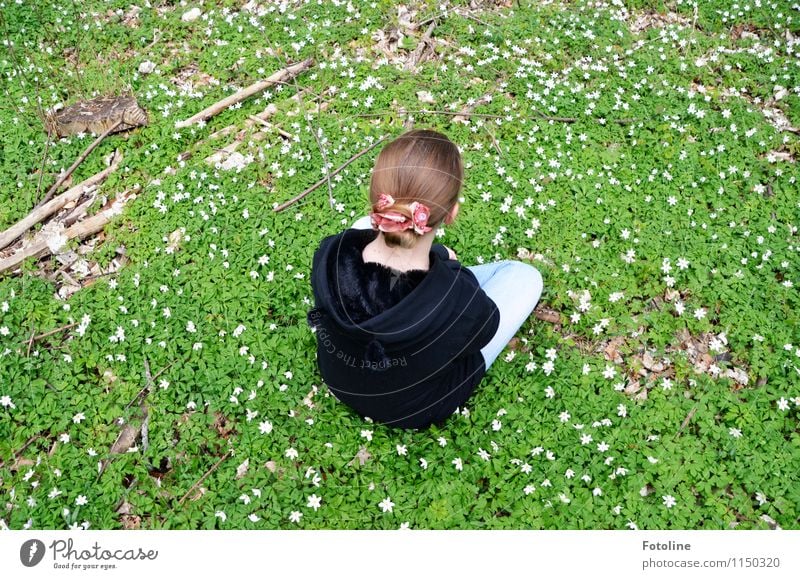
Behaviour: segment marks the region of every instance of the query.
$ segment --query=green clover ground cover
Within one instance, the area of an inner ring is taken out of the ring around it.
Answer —
[[[43,194],[37,187],[46,145],[38,109],[130,88],[150,115],[149,126],[107,139],[76,171],[75,182],[101,170],[103,157],[119,147],[125,160],[101,190],[106,196],[141,185],[139,195],[107,229],[92,258],[104,268],[122,247],[131,263],[61,301],[42,273],[56,268],[48,257],[0,279],[0,526],[11,528],[491,528],[536,529],[798,528],[800,496],[800,275],[797,126],[800,122],[800,11],[790,2],[524,2],[470,9],[467,3],[415,3],[410,15],[392,2],[173,2],[1,0],[3,50],[0,54],[0,229],[25,216]],[[465,407],[443,426],[420,432],[392,430],[363,420],[330,397],[315,368],[313,335],[306,325],[311,257],[318,241],[363,215],[374,151],[345,169],[324,186],[280,214],[272,208],[307,188],[358,152],[381,138],[403,132],[401,109],[457,112],[487,94],[466,125],[443,113],[413,112],[415,126],[441,130],[461,147],[466,168],[463,209],[442,239],[467,263],[529,258],[546,279],[542,303],[560,315],[559,325],[531,318]],[[191,128],[177,130],[174,123],[292,62],[314,57],[312,69]],[[262,140],[245,139],[225,167],[203,161],[233,139],[207,139],[215,130],[244,121],[273,103],[277,110],[269,121],[292,136],[269,130]],[[47,151],[42,190],[87,147],[90,135],[55,140]],[[402,27],[441,14],[434,29],[435,54],[410,72],[403,66],[422,34]],[[123,454],[109,454],[125,423],[140,424],[146,409],[146,428]],[[30,344],[30,337],[72,323],[79,324]],[[398,26],[404,37],[394,46],[385,39]],[[182,19],[194,7],[201,16]]]

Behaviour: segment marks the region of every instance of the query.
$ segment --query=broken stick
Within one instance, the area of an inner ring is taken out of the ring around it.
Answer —
[[[353,156],[341,166],[298,195],[273,209],[274,212],[280,212],[306,196],[307,195],[325,183],[331,178],[340,172],[350,164],[359,158],[364,155],[390,137],[387,135]]]
[[[313,63],[313,58],[309,58],[301,62],[290,66],[275,73],[266,79],[255,83],[223,99],[201,111],[188,119],[176,122],[176,128],[185,128],[194,124],[200,121],[204,121],[218,114],[229,107],[246,99],[253,95],[263,91],[280,81],[284,81],[289,78],[292,78],[311,67]]]
[[[67,241],[77,238],[82,239],[98,232],[116,216],[121,212],[121,206],[133,196],[117,199],[111,208],[104,210],[66,229],[64,235]],[[5,259],[0,259],[0,274],[16,267],[29,257],[38,257],[53,252],[45,239],[34,242],[30,245],[21,249]]]
[[[414,70],[417,66],[422,57],[422,56],[429,46],[432,47],[431,38],[432,32],[436,24],[435,18],[430,24],[414,51],[406,63],[405,68],[407,70]]]
[[[228,450],[199,480],[195,482],[192,486],[183,496],[178,502],[178,506],[182,505],[184,501],[188,498],[189,494],[197,487],[210,475],[222,464],[222,462],[232,455],[232,451]]]
[[[31,227],[35,225],[60,210],[68,203],[76,200],[91,187],[103,182],[118,166],[122,158],[122,154],[117,150],[109,167],[94,175],[51,200],[35,209],[23,219],[0,234],[0,249],[5,248]]]

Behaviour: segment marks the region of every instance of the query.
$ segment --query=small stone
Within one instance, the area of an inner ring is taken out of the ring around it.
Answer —
[[[148,60],[141,63],[138,69],[139,73],[144,74],[151,74],[155,69],[157,65],[153,62]]]
[[[416,94],[419,101],[424,103],[431,104],[435,103],[435,100],[432,94],[428,91],[418,91]]]
[[[196,20],[201,16],[202,12],[199,8],[196,7],[189,10],[182,15],[181,20],[184,22],[192,22]]]

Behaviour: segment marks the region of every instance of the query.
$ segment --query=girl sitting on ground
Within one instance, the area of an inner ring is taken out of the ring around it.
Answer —
[[[343,232],[323,239],[314,255],[311,278],[316,307],[308,313],[308,322],[316,332],[318,369],[333,395],[361,415],[396,428],[421,428],[440,423],[465,404],[490,366],[535,308],[543,289],[542,276],[534,267],[514,260],[464,267],[452,250],[433,241],[439,225],[452,223],[458,213],[463,170],[459,148],[443,134],[430,130],[411,130],[384,146],[377,159],[370,182],[371,213]]]

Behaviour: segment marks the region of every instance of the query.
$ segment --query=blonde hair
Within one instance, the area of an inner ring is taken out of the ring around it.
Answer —
[[[463,179],[463,164],[458,147],[444,135],[433,130],[417,129],[402,134],[383,148],[377,158],[372,174],[370,186],[370,200],[373,212],[377,212],[377,202],[381,194],[391,195],[396,202],[390,208],[412,219],[412,212],[409,205],[415,201],[426,205],[430,211],[428,225],[434,229],[441,223],[457,202]],[[413,248],[420,236],[412,229],[394,232],[382,232],[387,246],[392,247]]]

